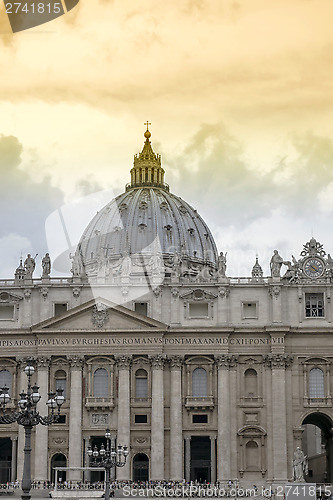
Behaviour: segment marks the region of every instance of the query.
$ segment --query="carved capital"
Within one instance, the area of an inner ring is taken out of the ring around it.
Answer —
[[[47,368],[50,366],[50,358],[45,356],[39,356],[36,360],[36,362],[38,369]]]
[[[219,287],[218,290],[218,295],[222,298],[226,298],[228,297],[230,293],[230,289],[227,287]]]
[[[238,362],[238,356],[234,355],[227,354],[225,355],[221,355],[215,356],[215,362],[219,369],[222,368],[228,368],[236,366]]]
[[[162,354],[158,354],[154,356],[149,356],[150,361],[153,369],[163,369],[166,360],[166,356]]]
[[[67,358],[71,368],[74,369],[81,369],[83,365],[84,361],[84,357],[77,355],[68,355]]]
[[[125,355],[118,355],[120,356],[115,356],[115,358],[118,369],[129,369],[131,364],[132,358],[131,356]]]
[[[44,300],[46,300],[46,299],[48,295],[48,288],[46,287],[41,287],[43,288],[39,288],[41,289],[39,290]]]
[[[170,362],[170,365],[171,369],[181,369],[181,368],[183,364],[183,357],[182,357],[178,355],[173,355],[168,358]]]
[[[268,291],[272,298],[276,298],[280,295],[281,291],[281,287],[276,285],[271,285],[273,286],[269,286]]]
[[[294,358],[290,355],[286,354],[270,354],[272,353],[268,354],[263,357],[263,361],[266,366],[272,368],[285,368],[289,367],[292,363]]]
[[[153,292],[156,297],[159,297],[161,295],[162,291],[161,287],[157,287],[153,289]]]

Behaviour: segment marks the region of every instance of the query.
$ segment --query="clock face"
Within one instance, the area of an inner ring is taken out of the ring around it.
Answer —
[[[304,262],[303,269],[305,275],[311,278],[317,278],[323,275],[324,273],[325,268],[324,263],[321,259],[314,257],[310,257]]]

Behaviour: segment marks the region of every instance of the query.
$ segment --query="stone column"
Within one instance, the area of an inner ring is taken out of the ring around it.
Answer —
[[[185,439],[185,478],[188,483],[190,480],[190,473],[191,449],[191,436],[186,436]]]
[[[12,453],[11,472],[11,481],[15,481],[17,478],[17,437],[13,437],[11,438],[12,444]]]
[[[151,356],[152,372],[152,399],[151,422],[151,480],[164,480],[164,401],[163,380],[164,370],[163,370],[165,359],[166,358],[162,355]]]
[[[118,370],[118,421],[117,444],[126,445],[130,451],[130,374],[131,356],[118,356],[116,359]],[[127,461],[125,466],[117,469],[117,480],[131,480],[131,454],[128,454]]]
[[[228,481],[231,477],[231,433],[230,396],[229,373],[229,368],[237,363],[237,357],[230,355],[221,355],[216,358],[216,362],[218,367],[218,425],[217,448],[217,481]]]
[[[181,481],[183,477],[182,469],[183,471],[183,455],[182,450],[183,446],[182,429],[182,399],[181,376],[181,368],[183,360],[180,356],[171,356],[170,359],[171,374],[170,387],[170,479],[176,481]]]
[[[70,374],[71,381],[70,386],[70,400],[69,423],[69,443],[68,466],[71,467],[82,467],[82,453],[82,372],[83,358],[76,355],[68,356],[71,369]],[[68,474],[68,480],[81,480],[81,471],[70,470]]]
[[[34,479],[38,481],[46,481],[48,477],[48,427],[40,424],[36,426],[35,439],[34,464]],[[38,404],[38,410],[43,416],[48,414],[48,408],[46,404],[48,400],[49,384],[49,367],[50,359],[46,357],[39,357],[37,360],[37,383],[41,397],[40,401]]]
[[[275,481],[286,481],[288,477],[287,444],[286,400],[286,376],[285,369],[292,363],[293,357],[285,354],[269,354],[265,356],[264,361],[268,367],[272,369],[272,385],[271,389],[272,399],[272,427],[273,431],[272,435],[273,451],[273,472]]]
[[[210,436],[211,448],[211,483],[215,483],[216,481],[216,459],[215,446],[216,436]]]

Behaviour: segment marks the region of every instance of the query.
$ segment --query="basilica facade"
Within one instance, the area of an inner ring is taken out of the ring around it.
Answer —
[[[129,446],[127,465],[115,472],[117,479],[135,480],[240,481],[261,484],[285,482],[293,479],[292,457],[299,446],[308,457],[308,473],[304,479],[311,482],[333,482],[332,398],[333,306],[331,302],[333,262],[321,243],[312,238],[287,261],[272,248],[271,276],[265,277],[257,258],[247,278],[228,277],[224,252],[218,252],[211,232],[196,210],[169,190],[159,154],[154,154],[147,129],[143,149],[134,159],[130,182],[123,193],[101,209],[88,225],[75,249],[67,255],[72,278],[52,278],[51,255],[44,256],[42,277],[35,277],[35,259],[30,255],[17,267],[14,279],[0,280],[0,385],[9,387],[11,399],[7,409],[14,410],[27,382],[23,370],[27,359],[31,359],[36,369],[33,379],[42,395],[38,411],[47,415],[47,392],[62,387],[66,399],[58,422],[49,426],[37,425],[33,432],[32,475],[36,481],[54,480],[54,467],[65,466],[70,470],[61,473],[63,479],[82,480],[82,468],[89,466],[88,447],[102,444],[106,428],[110,429],[113,442]],[[0,428],[0,482],[22,478],[24,430],[16,424],[2,424]],[[97,480],[99,472],[84,471],[84,479]]]

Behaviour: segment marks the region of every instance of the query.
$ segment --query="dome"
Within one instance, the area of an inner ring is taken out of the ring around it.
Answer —
[[[163,263],[166,269],[175,265],[175,261],[182,261],[182,274],[195,275],[205,267],[212,272],[216,269],[217,255],[216,245],[208,227],[195,209],[179,197],[169,192],[169,186],[164,183],[164,174],[160,157],[153,152],[149,139],[150,133],[147,128],[145,135],[146,140],[142,152],[134,157],[134,166],[131,171],[131,183],[126,186],[126,191],[114,199],[98,212],[88,225],[81,238],[76,253],[76,258],[81,261],[87,276],[116,275],[126,260],[131,259],[131,274],[148,273],[158,259]]]

